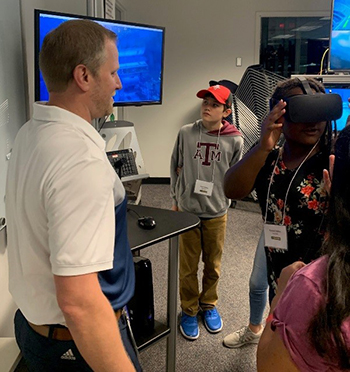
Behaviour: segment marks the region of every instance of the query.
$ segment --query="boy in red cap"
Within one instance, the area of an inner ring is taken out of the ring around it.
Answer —
[[[230,200],[225,197],[222,184],[225,172],[242,157],[243,141],[241,134],[234,125],[229,124],[225,119],[231,112],[232,100],[232,95],[229,89],[221,85],[214,85],[205,90],[201,90],[197,93],[197,97],[202,98],[201,119],[180,129],[174,148],[171,160],[171,195],[173,199],[173,210],[187,211],[196,214],[201,220],[200,226],[180,236],[180,266],[179,270],[181,306],[182,310],[180,329],[183,336],[191,341],[199,338],[199,331],[197,317],[198,312],[202,310],[203,322],[209,332],[214,333],[221,331],[223,323],[216,307],[218,296],[217,292],[226,227],[227,211],[230,205]],[[201,293],[199,290],[198,275],[198,265],[201,254],[204,265]]]

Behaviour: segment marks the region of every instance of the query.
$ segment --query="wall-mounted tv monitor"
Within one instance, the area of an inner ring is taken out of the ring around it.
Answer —
[[[334,83],[335,84],[329,83],[323,83],[325,87],[326,93],[333,93],[338,94],[341,96],[343,104],[343,113],[341,118],[336,121],[337,131],[339,131],[345,128],[347,120],[350,114],[349,102],[348,99],[350,96],[350,84]]]
[[[333,0],[330,39],[329,71],[350,71],[350,0]]]
[[[64,22],[73,19],[89,19],[95,21],[118,35],[117,43],[119,54],[119,60],[120,68],[118,72],[123,88],[114,95],[114,106],[135,106],[157,104],[162,104],[163,69],[164,53],[164,40],[165,28],[161,27],[148,25],[83,16],[38,10],[35,10],[35,101],[48,101],[48,92],[39,68],[39,52],[44,38],[46,34]]]

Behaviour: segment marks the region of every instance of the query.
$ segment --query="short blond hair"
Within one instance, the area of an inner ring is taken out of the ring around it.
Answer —
[[[95,77],[98,72],[99,68],[105,60],[105,44],[106,40],[111,40],[116,42],[116,34],[95,22],[86,19],[66,21],[45,36],[39,56],[39,65],[46,85],[49,92],[64,92],[73,77],[73,72],[76,66],[80,64],[84,64]]]

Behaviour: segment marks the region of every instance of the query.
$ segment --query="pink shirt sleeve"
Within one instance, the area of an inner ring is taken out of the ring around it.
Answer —
[[[274,318],[271,324],[273,329],[275,327],[281,338],[292,359],[301,372],[322,372],[339,371],[337,365],[333,364],[321,357],[311,343],[308,329],[311,319],[317,312],[320,305],[324,300],[319,288],[319,284],[320,280],[313,281],[313,269],[318,269],[316,262],[299,271],[293,276],[289,282],[274,311]],[[308,273],[312,274],[309,277]]]

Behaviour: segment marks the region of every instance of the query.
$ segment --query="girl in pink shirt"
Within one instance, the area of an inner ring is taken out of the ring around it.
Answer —
[[[283,269],[278,284],[277,293],[271,305],[271,313],[267,320],[272,322],[265,328],[258,347],[258,372],[303,371],[328,372],[350,370],[350,227],[350,127],[348,126],[340,133],[335,145],[335,156],[330,156],[330,175],[324,170],[326,183],[331,179],[332,184],[329,211],[328,236],[323,246],[324,256],[306,266],[301,262],[296,262]]]

